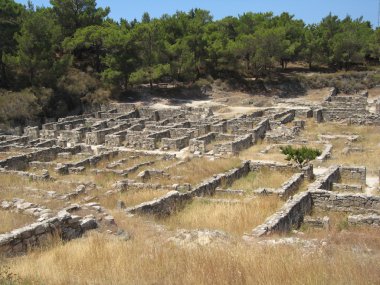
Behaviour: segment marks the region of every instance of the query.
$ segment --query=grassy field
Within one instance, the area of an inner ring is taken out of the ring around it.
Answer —
[[[222,159],[210,160],[206,158],[193,158],[180,165],[173,167],[166,171],[170,176],[169,178],[163,177],[155,178],[151,179],[151,182],[158,183],[164,185],[171,185],[174,183],[188,183],[194,185],[198,184],[203,180],[209,178],[214,175],[225,172],[241,165],[241,160],[237,158],[226,159]],[[154,166],[152,169],[156,169]]]
[[[284,172],[271,171],[265,168],[257,172],[251,172],[246,176],[235,181],[229,188],[239,190],[245,190],[248,194],[255,190],[259,188],[274,188],[274,189],[278,188],[292,176],[292,173]]]
[[[120,193],[115,194],[108,196],[102,196],[99,200],[100,204],[108,209],[113,209],[116,207],[117,201],[123,201],[127,207],[134,206],[142,203],[148,201],[158,198],[165,195],[169,191],[165,190],[159,190],[139,189],[134,190],[130,190]]]
[[[0,234],[8,232],[21,227],[29,224],[35,221],[33,217],[15,212],[7,211],[0,210]]]
[[[227,245],[190,248],[177,246],[158,238],[152,239],[138,236],[127,242],[95,233],[86,238],[59,245],[52,248],[34,252],[25,257],[7,261],[11,271],[24,280],[26,284],[44,284],[48,285],[79,284],[311,284],[377,284],[380,279],[379,262],[379,255],[374,253],[366,253],[364,245],[358,243],[354,251],[352,245],[358,239],[348,237],[340,243],[335,243],[333,247],[329,246],[316,251],[310,251],[306,254],[304,250],[289,246],[266,247],[255,244],[232,243]]]
[[[249,232],[258,225],[264,222],[265,218],[269,216],[282,206],[283,202],[276,196],[268,196],[266,197],[256,197],[252,200],[248,202],[234,203],[220,203],[210,202],[207,200],[195,200],[183,210],[176,214],[164,219],[158,220],[159,223],[162,223],[172,229],[176,228],[195,229],[211,229],[220,230],[239,236],[243,235],[245,232]]]

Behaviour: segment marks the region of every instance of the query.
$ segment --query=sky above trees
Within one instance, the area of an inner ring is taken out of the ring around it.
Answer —
[[[216,20],[230,15],[235,16],[249,11],[256,12],[265,12],[272,11],[275,15],[280,14],[285,11],[295,15],[296,18],[303,19],[307,24],[319,22],[325,16],[331,12],[333,14],[343,18],[348,15],[354,18],[363,16],[365,20],[370,21],[375,28],[377,24],[378,0],[280,0],[236,0],[232,1],[228,0],[188,0],[184,1],[172,0],[141,0],[137,1],[133,0],[99,0],[98,5],[103,7],[108,6],[111,8],[110,16],[116,20],[123,18],[130,20],[137,18],[139,21],[144,12],[148,12],[152,17],[159,17],[164,13],[172,14],[179,10],[184,11],[188,11],[193,8],[199,8],[209,10]],[[33,3],[39,5],[49,6],[49,0],[34,0]],[[19,3],[26,4],[28,0],[18,0]]]

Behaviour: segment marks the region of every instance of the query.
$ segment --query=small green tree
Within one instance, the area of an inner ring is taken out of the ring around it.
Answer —
[[[320,155],[321,155],[321,151],[317,149],[309,148],[304,146],[300,148],[294,148],[291,146],[287,146],[285,147],[280,147],[281,152],[285,155],[287,155],[286,160],[291,161],[291,160],[295,161],[298,165],[302,167],[303,166]]]

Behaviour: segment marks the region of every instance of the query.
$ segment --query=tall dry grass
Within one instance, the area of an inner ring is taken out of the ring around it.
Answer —
[[[140,189],[136,189],[134,190],[130,190],[112,195],[108,196],[103,196],[99,198],[99,203],[103,206],[109,209],[113,209],[116,207],[117,201],[123,201],[127,207],[134,206],[160,197],[165,195],[169,191],[163,190]]]
[[[172,229],[178,228],[193,229],[209,229],[222,230],[232,234],[240,236],[246,232],[250,232],[256,226],[264,222],[264,220],[282,206],[283,202],[276,196],[264,196],[262,197],[256,197],[252,200],[248,202],[234,203],[222,203],[210,202],[207,200],[194,200],[191,204],[186,206],[183,210],[174,215],[158,220],[159,223],[162,223]]]
[[[223,158],[214,160],[210,160],[206,158],[194,158],[187,161],[183,164],[171,168],[166,172],[172,177],[164,177],[156,178],[152,179],[152,182],[168,185],[175,183],[189,183],[195,185],[208,178],[216,174],[222,173],[241,165],[241,160],[237,158]],[[174,180],[173,177],[177,177]]]
[[[23,199],[29,202],[45,206],[51,209],[61,208],[65,206],[65,202],[61,200],[48,199],[44,198],[40,190],[46,194],[46,191],[55,191],[59,193],[66,193],[75,189],[75,187],[71,185],[67,184],[56,183],[49,181],[33,181],[28,178],[24,178],[16,175],[4,174],[0,174],[0,201],[5,200],[11,200],[15,198]]]
[[[18,213],[7,211],[0,210],[0,234],[5,233],[24,226],[32,223],[36,220],[33,217],[26,215]]]
[[[248,175],[241,178],[235,181],[229,188],[233,189],[244,190],[248,193],[250,193],[255,190],[259,188],[278,188],[292,176],[292,174],[287,172],[271,171],[265,168],[257,172],[249,172]]]
[[[357,250],[362,246],[357,246],[356,251],[342,245],[307,254],[302,250],[287,246],[265,247],[257,245],[247,245],[240,243],[228,245],[191,248],[181,247],[160,241],[137,237],[127,242],[112,238],[99,234],[93,234],[89,237],[63,244],[49,250],[32,253],[25,257],[9,260],[10,270],[26,280],[33,284],[59,285],[68,284],[204,284],[340,284],[377,284],[380,279],[379,262],[379,254],[358,254]]]
[[[352,165],[362,165],[366,166],[369,174],[372,175],[377,175],[377,172],[380,167],[380,161],[378,158],[380,155],[379,141],[380,142],[380,126],[367,126],[345,125],[334,123],[326,123],[318,124],[311,120],[308,120],[305,131],[301,135],[308,139],[317,139],[319,134],[354,134],[359,135],[358,141],[348,144],[346,140],[342,139],[331,140],[333,147],[331,159],[326,160],[323,164],[327,166],[335,164]],[[363,152],[355,152],[347,154],[342,153],[343,149],[349,145],[355,148],[363,149]]]

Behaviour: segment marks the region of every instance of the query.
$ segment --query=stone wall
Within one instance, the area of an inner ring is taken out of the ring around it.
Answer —
[[[134,207],[128,208],[126,210],[127,213],[138,214],[147,214],[159,216],[166,216],[176,212],[182,209],[186,204],[192,200],[192,196],[190,193],[186,193],[182,194],[177,191],[171,191],[164,196],[159,198],[152,201],[146,202],[141,204]]]
[[[28,137],[29,140],[34,140],[39,138],[40,136],[40,132],[38,127],[28,127],[24,128],[24,135]]]
[[[278,189],[276,190],[276,194],[285,199],[286,199],[291,196],[297,191],[304,180],[305,176],[304,173],[296,173]]]
[[[333,187],[332,189],[333,191],[356,192],[363,192],[363,188],[362,185],[345,184],[337,183],[333,183]]]
[[[362,194],[338,194],[330,191],[322,190],[315,190],[310,192],[312,199],[314,208],[327,211],[335,211],[352,213],[357,214],[361,214],[380,213],[380,196],[373,196]]]
[[[0,161],[0,168],[6,168],[10,170],[24,170],[28,168],[29,162],[34,161],[42,161],[44,162],[51,161],[57,158],[58,153],[65,152],[77,153],[81,151],[81,146],[75,146],[77,147],[69,148],[53,147],[40,150],[27,154],[10,157],[4,160]]]
[[[26,136],[21,136],[23,137],[8,138],[4,141],[2,141],[0,142],[0,146],[9,146],[15,144],[24,144],[28,142],[28,137]]]
[[[244,161],[240,167],[236,168],[224,173],[217,175],[210,179],[204,181],[195,187],[191,193],[195,196],[199,196],[212,195],[215,193],[216,188],[225,185],[231,185],[234,181],[243,177],[247,175],[250,170],[249,161]]]
[[[339,166],[331,166],[324,174],[320,176],[311,184],[310,184],[308,189],[312,191],[314,190],[321,189],[331,191],[333,187],[333,184],[339,181],[340,181],[340,175]]]
[[[287,171],[292,172],[296,169],[291,163],[287,164],[274,161],[269,161],[265,160],[265,161],[256,160],[252,160],[251,162],[250,160],[250,167],[251,171],[259,171],[266,168],[271,170],[272,171],[283,171],[281,172]]]
[[[270,126],[269,119],[263,119],[258,125],[258,126],[253,129],[253,143],[256,143],[259,139],[263,139],[264,138],[267,131],[270,130]]]
[[[215,145],[213,150],[215,155],[236,155],[241,151],[248,148],[252,145],[252,135],[250,134],[245,136],[244,136],[234,140],[235,141],[225,143],[223,144],[219,144]]]
[[[175,150],[177,151],[189,146],[189,142],[190,138],[187,136],[183,136],[185,137],[173,138],[163,138],[162,141],[162,145],[163,149],[168,150]]]
[[[364,185],[366,185],[366,167],[362,166],[357,167],[345,166],[341,166],[339,167],[340,175],[342,180],[357,181],[361,184]]]
[[[241,167],[233,169],[225,173],[220,174],[213,177],[204,181],[198,185],[191,191],[187,193],[180,193],[176,191],[172,191],[162,197],[149,202],[146,202],[131,208],[126,209],[127,213],[150,214],[161,216],[169,215],[178,211],[182,209],[186,204],[192,200],[194,196],[214,195],[216,188],[223,184],[230,184],[234,181],[246,175],[249,171],[249,162],[247,161],[242,163]]]
[[[118,155],[118,151],[109,151],[103,153],[86,158],[77,162],[71,163],[67,163],[59,165],[55,170],[60,174],[64,175],[69,173],[70,168],[76,168],[90,166],[96,166],[101,160],[105,159],[109,159]]]
[[[350,225],[359,226],[357,225],[373,226],[380,227],[380,215],[378,214],[369,214],[367,215],[352,215],[348,216],[348,224]]]
[[[312,208],[312,200],[310,192],[303,192],[296,195],[291,199],[289,199],[283,207],[277,212],[271,216],[261,225],[255,228],[250,235],[252,236],[259,237],[270,234],[274,233],[289,232],[293,227],[298,228],[302,223],[305,215],[310,215]]]
[[[321,116],[324,121],[332,121],[345,122],[349,124],[359,124],[380,125],[380,118],[379,114],[372,114],[367,111],[368,101],[367,103],[368,92],[363,92],[356,95],[348,96],[349,95],[333,96],[329,96],[324,102]]]
[[[189,143],[190,152],[195,153],[193,152],[205,153],[206,151],[206,145],[209,144],[216,139],[217,134],[215,133],[209,133],[207,134],[190,140]]]
[[[77,216],[72,216],[66,214],[51,218],[42,222],[35,223],[25,227],[12,231],[12,232],[0,235],[0,255],[11,256],[25,253],[32,247],[41,245],[58,236],[64,240],[71,240],[80,237],[85,231],[93,229],[97,227],[96,219],[92,218],[88,218],[82,219]]]
[[[320,156],[317,157],[316,160],[322,161],[326,161],[325,160],[331,157],[332,149],[333,149],[333,145],[331,144],[327,144],[324,149]]]
[[[157,148],[157,142],[155,138],[148,138],[143,132],[139,132],[133,131],[135,132],[129,132],[126,137],[125,140],[125,146],[128,147],[146,150],[153,150]]]

